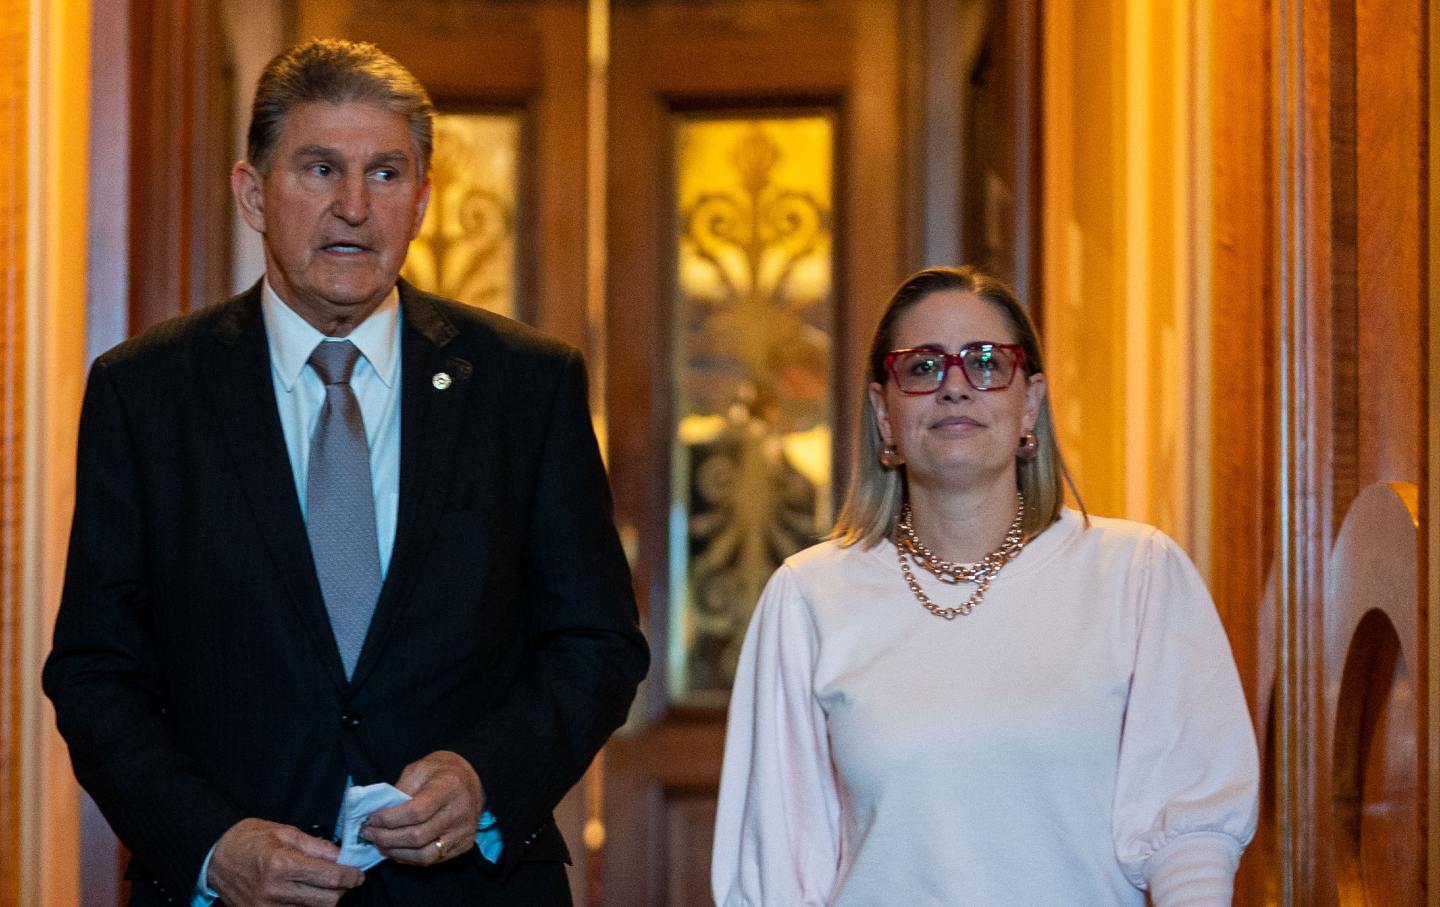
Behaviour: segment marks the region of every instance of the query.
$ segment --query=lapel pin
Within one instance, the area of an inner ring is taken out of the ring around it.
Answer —
[[[444,390],[450,387],[452,383],[452,377],[446,372],[442,371],[434,374],[432,378],[432,386],[438,390]]]

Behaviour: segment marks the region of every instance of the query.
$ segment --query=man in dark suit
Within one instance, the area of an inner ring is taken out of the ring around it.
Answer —
[[[575,351],[517,323],[417,291],[396,277],[427,204],[432,109],[423,89],[399,64],[370,45],[315,40],[276,57],[258,83],[246,157],[231,178],[243,217],[265,240],[266,279],[243,295],[164,324],[100,357],[90,375],[81,423],[75,516],[64,593],[44,680],[78,776],[132,853],[133,903],[322,904],[568,904],[563,862],[569,857],[550,814],[624,717],[648,661],[597,446],[589,423],[583,367]],[[335,831],[346,786],[390,782],[414,799],[373,814],[362,835],[389,858],[367,873],[338,863]]]

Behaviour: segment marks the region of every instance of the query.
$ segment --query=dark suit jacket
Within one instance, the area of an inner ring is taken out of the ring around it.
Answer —
[[[385,863],[369,873],[359,901],[380,904],[568,904],[562,862],[568,855],[550,814],[624,716],[648,664],[626,563],[612,523],[610,494],[589,419],[583,366],[577,351],[521,325],[402,285],[401,476],[397,534],[390,567],[354,677],[347,683],[317,581],[275,403],[258,287],[232,300],[166,323],[100,357],[91,371],[81,420],[75,514],[63,597],[44,680],[79,778],[133,854],[134,903],[186,902],[206,853],[234,822],[256,816],[329,836],[347,775],[360,784],[395,780],[407,763],[440,748],[463,754],[478,772],[505,842],[498,868],[471,854],[427,870]],[[440,371],[454,380],[442,390],[431,379]]]

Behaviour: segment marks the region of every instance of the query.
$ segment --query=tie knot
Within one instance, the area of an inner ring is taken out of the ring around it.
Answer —
[[[325,385],[348,384],[360,353],[357,347],[349,340],[341,341],[324,341],[317,345],[309,358],[309,362]]]

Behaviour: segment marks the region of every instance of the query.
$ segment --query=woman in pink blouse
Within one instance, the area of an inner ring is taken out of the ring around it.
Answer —
[[[969,268],[919,271],[895,292],[873,338],[861,428],[862,448],[844,509],[828,541],[789,558],[770,580],[750,625],[732,695],[711,882],[721,907],[815,905],[1115,905],[1189,907],[1229,904],[1238,860],[1256,825],[1258,766],[1254,737],[1228,644],[1203,581],[1177,544],[1147,525],[1088,516],[1063,506],[1065,471],[1055,439],[1038,339],[1021,305],[1003,283]]]

